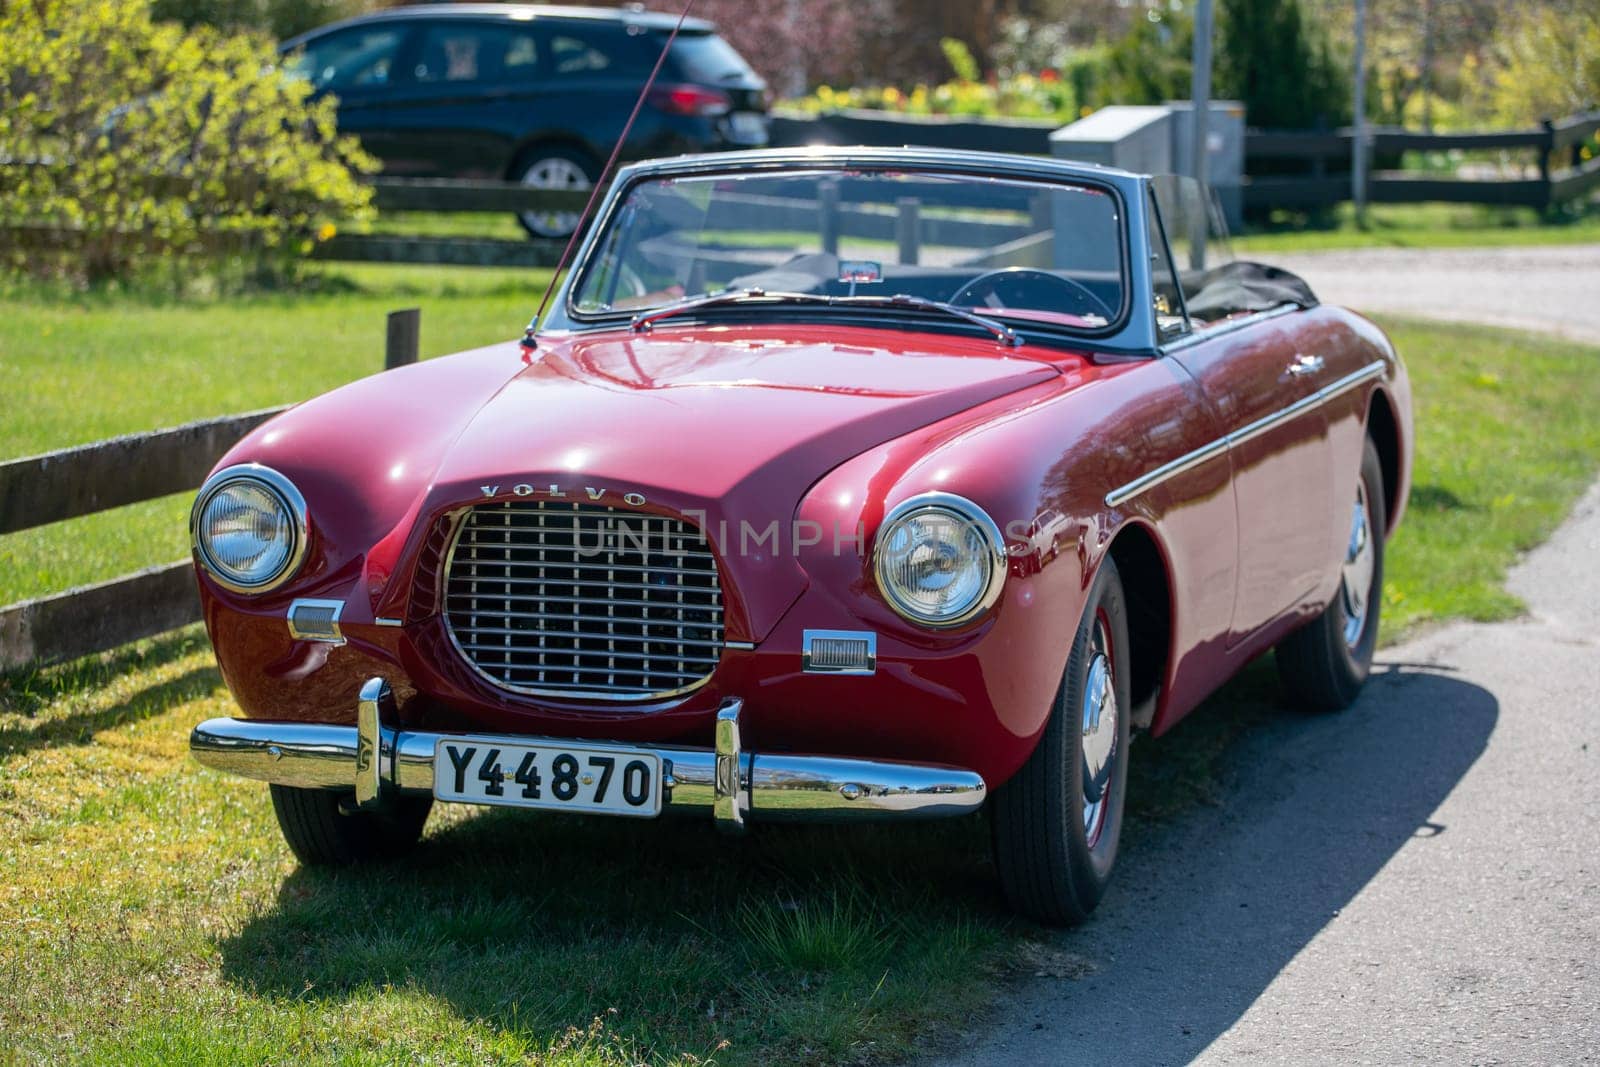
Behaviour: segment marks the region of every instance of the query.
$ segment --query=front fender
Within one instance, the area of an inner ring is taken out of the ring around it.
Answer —
[[[412,538],[427,534],[413,522],[447,448],[483,403],[524,367],[516,344],[507,344],[429,361],[368,377],[296,406],[257,428],[226,453],[215,469],[255,462],[275,469],[293,482],[307,500],[310,542],[305,560],[295,578],[268,594],[244,597],[222,589],[200,572],[204,592],[244,611],[279,610],[296,597],[333,595],[359,580],[372,612],[379,613],[392,577]]]

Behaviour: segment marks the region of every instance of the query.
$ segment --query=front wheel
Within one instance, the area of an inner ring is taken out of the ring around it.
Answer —
[[[1292,704],[1313,711],[1339,711],[1354,702],[1370,671],[1377,640],[1383,584],[1385,536],[1387,525],[1386,502],[1381,462],[1370,438],[1366,443],[1354,501],[1340,519],[1348,518],[1348,527],[1339,531],[1345,542],[1338,590],[1323,612],[1309,624],[1284,639],[1275,649],[1275,658],[1282,683]]]
[[[995,862],[1008,904],[1019,913],[1047,925],[1070,925],[1084,921],[1097,905],[1110,879],[1120,836],[1127,776],[1130,696],[1127,617],[1123,589],[1114,563],[1107,557],[1096,576],[1046,728],[1030,759],[1014,777],[994,792],[991,811]]]
[[[411,851],[417,842],[434,800],[431,796],[398,796],[389,799],[382,808],[371,811],[345,811],[350,794],[327,790],[301,788],[271,784],[271,796],[282,834],[297,858],[305,865],[341,865],[397,858]]]

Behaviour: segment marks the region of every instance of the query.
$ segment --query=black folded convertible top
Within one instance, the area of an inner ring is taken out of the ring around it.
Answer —
[[[1186,276],[1185,281],[1187,312],[1194,318],[1212,320],[1243,312],[1263,311],[1285,304],[1292,304],[1304,308],[1315,307],[1319,302],[1307,283],[1297,275],[1276,267],[1249,261],[1234,261],[1212,269],[1200,276],[1197,288]]]

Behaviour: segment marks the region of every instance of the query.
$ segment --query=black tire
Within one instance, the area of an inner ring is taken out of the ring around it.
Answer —
[[[1006,900],[1013,910],[1046,925],[1069,925],[1084,922],[1099,902],[1111,877],[1119,842],[1125,799],[1129,737],[1130,684],[1126,601],[1115,564],[1107,558],[1096,575],[1045,730],[1028,762],[992,795],[991,820],[995,861]],[[1086,824],[1086,770],[1082,729],[1085,695],[1097,657],[1110,669],[1109,692],[1114,695],[1115,721],[1100,789],[1101,809],[1092,830]]]
[[[1274,658],[1290,704],[1309,711],[1331,712],[1345,709],[1355,700],[1370,672],[1380,623],[1387,511],[1381,460],[1370,438],[1365,443],[1356,506],[1352,511],[1351,540],[1341,572],[1341,583],[1329,605],[1311,622],[1277,644]],[[1364,502],[1366,508],[1367,542],[1371,550],[1370,578],[1362,601],[1353,600],[1348,583],[1354,555],[1355,515]],[[1357,616],[1352,612],[1352,604],[1362,612]]]
[[[307,866],[342,865],[399,858],[415,847],[433,803],[432,797],[399,796],[388,798],[380,810],[345,813],[340,806],[349,801],[351,794],[337,791],[299,788],[273,784],[270,788],[273,804],[283,836],[296,857]]]
[[[523,151],[512,166],[509,177],[512,181],[552,188],[591,189],[599,174],[599,166],[586,153],[570,147],[552,144],[531,146]],[[576,226],[580,212],[530,212],[517,212],[518,220],[530,237],[544,239],[561,239],[569,237]],[[537,184],[531,176],[539,174],[541,170],[553,172],[551,179],[564,175],[567,183],[559,184],[554,180]],[[573,183],[579,173],[583,178],[583,184]]]

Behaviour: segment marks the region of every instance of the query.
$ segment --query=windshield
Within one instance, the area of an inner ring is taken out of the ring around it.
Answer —
[[[905,171],[817,171],[645,179],[632,186],[599,240],[573,292],[572,309],[579,317],[648,310],[721,292],[751,290],[849,297],[902,295],[971,308],[988,316],[1098,333],[1119,320],[1125,300],[1122,227],[1117,197],[1099,187]],[[737,302],[717,305],[723,311],[740,308]]]

